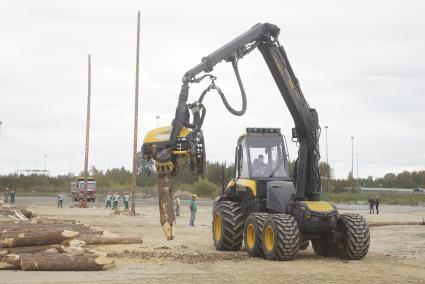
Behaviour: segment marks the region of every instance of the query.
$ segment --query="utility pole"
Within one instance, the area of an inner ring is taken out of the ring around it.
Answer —
[[[351,136],[352,151],[351,155],[352,153],[352,162],[351,173],[353,180],[354,178],[354,171],[353,173],[354,167],[354,145],[353,147],[354,143],[354,138],[355,137]]]
[[[159,128],[159,124],[160,116],[158,115],[156,116],[157,124],[157,128]]]
[[[2,123],[4,122],[0,121],[0,137],[1,135],[1,131]]]
[[[89,143],[90,121],[90,115],[91,93],[91,57],[92,56],[88,55],[88,93],[87,106],[86,127],[85,147],[85,151],[84,172],[84,187],[83,189],[84,207],[86,207],[87,201],[87,189],[88,169],[88,165],[89,147]]]
[[[138,11],[137,22],[137,33],[136,56],[136,71],[135,90],[135,94],[134,125],[133,148],[133,158],[132,181],[131,204],[131,215],[135,216],[135,206],[136,190],[137,166],[136,162],[137,158],[137,140],[138,134],[137,136],[138,128],[138,107],[139,85],[139,60],[140,38],[140,11]]]
[[[325,192],[328,192],[329,190],[329,186],[330,172],[330,168],[328,160],[328,126],[325,126],[325,133],[326,155],[326,160],[327,168],[328,172],[326,178],[326,187]]]

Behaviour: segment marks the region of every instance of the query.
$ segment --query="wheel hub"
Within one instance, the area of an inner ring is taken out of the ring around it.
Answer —
[[[267,225],[265,229],[264,241],[265,247],[269,252],[273,251],[274,243],[274,231],[272,227],[273,226]]]
[[[219,241],[221,239],[222,229],[222,223],[221,216],[219,212],[216,212],[214,218],[214,237],[216,241]]]
[[[247,244],[250,249],[254,248],[255,244],[255,229],[253,225],[251,224],[250,224],[247,226],[246,235]]]

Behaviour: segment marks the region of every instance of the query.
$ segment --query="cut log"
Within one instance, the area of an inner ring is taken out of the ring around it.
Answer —
[[[11,254],[7,254],[9,255],[1,256],[0,257],[0,270],[16,270],[20,269],[20,257],[19,255]]]
[[[159,201],[160,221],[164,234],[167,240],[174,240],[175,228],[176,224],[174,207],[173,198],[173,193],[171,180],[169,174],[158,174],[158,185]]]
[[[10,253],[15,254],[19,254],[17,255],[24,254],[29,254],[43,252],[49,251],[52,252],[64,252],[59,250],[60,246],[61,245],[42,245],[38,246],[34,246],[18,247],[11,247],[7,249]]]
[[[142,244],[143,242],[143,237],[119,237],[111,238],[95,235],[79,235],[81,236],[77,239],[84,241],[86,245],[102,245],[123,244]]]
[[[18,218],[12,215],[8,215],[8,217],[16,221],[20,222],[21,220]]]
[[[43,218],[38,220],[38,223],[47,224],[81,224],[79,221],[75,220],[59,219]]]
[[[4,206],[0,207],[0,215],[14,215],[15,211],[16,210],[17,210],[25,216],[25,217],[30,219],[36,216],[37,216],[35,212],[29,209],[23,207],[13,206]]]
[[[14,213],[16,217],[17,217],[21,220],[24,221],[28,221],[30,220],[19,211],[18,210],[14,210],[15,213]]]
[[[371,227],[387,226],[396,225],[425,225],[425,219],[424,221],[414,222],[409,221],[405,222],[396,221],[394,222],[368,222],[368,226]]]
[[[35,224],[23,222],[16,224],[0,224],[0,232],[23,231],[31,230],[35,231],[44,230],[50,231],[55,230],[64,230],[77,231],[81,233],[88,234],[102,234],[104,230],[102,230],[97,227],[92,227],[88,225],[80,224]]]
[[[64,230],[58,230],[54,231],[32,231],[22,232],[18,231],[6,232],[1,235],[0,243],[0,247],[14,247],[31,246],[42,245],[57,244],[62,242],[66,240],[75,238],[79,236],[79,232]]]
[[[21,255],[21,266],[22,270],[31,271],[94,271],[105,270],[109,268],[113,267],[114,263],[113,259],[107,257],[94,255],[88,255],[70,256],[66,254],[46,254],[38,253],[40,254],[28,255]]]

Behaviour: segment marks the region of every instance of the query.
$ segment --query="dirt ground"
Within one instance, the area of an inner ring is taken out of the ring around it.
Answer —
[[[391,226],[371,228],[371,245],[368,256],[360,261],[345,261],[333,258],[316,257],[311,247],[304,251],[300,251],[295,260],[287,262],[268,261],[260,258],[248,258],[243,250],[239,252],[218,252],[214,249],[211,232],[211,206],[201,205],[198,212],[195,228],[188,227],[189,215],[187,206],[183,206],[182,216],[177,219],[176,239],[172,241],[165,241],[159,223],[159,215],[157,205],[144,205],[136,210],[141,214],[135,217],[121,216],[110,216],[111,211],[100,208],[79,209],[75,208],[56,209],[53,203],[51,206],[32,205],[39,215],[67,219],[77,219],[84,223],[101,227],[105,230],[122,235],[135,236],[144,235],[144,245],[127,245],[95,246],[98,250],[106,252],[116,259],[116,267],[102,272],[44,272],[0,271],[0,283],[123,283],[240,283],[360,283],[425,283],[425,226]],[[361,211],[369,221],[419,221],[425,218],[425,207],[412,209],[405,212],[383,212],[378,215],[370,215]]]

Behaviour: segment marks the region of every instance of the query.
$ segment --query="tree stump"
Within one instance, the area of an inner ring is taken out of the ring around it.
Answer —
[[[160,221],[164,234],[167,240],[174,240],[175,228],[176,224],[173,197],[172,183],[171,182],[170,175],[166,174],[159,174],[158,177],[158,185],[159,201]]]
[[[62,242],[68,239],[72,239],[78,237],[80,233],[73,231],[64,230],[46,231],[31,231],[29,230],[25,232],[19,231],[14,231],[2,233],[0,241],[0,247],[6,247],[4,248],[13,247],[33,246],[44,245],[57,244]]]
[[[72,256],[65,254],[48,254],[38,253],[40,254],[26,255],[21,255],[21,266],[22,270],[29,271],[96,271],[105,270],[109,268],[113,267],[114,263],[113,259],[104,256],[92,255],[84,255]]]

